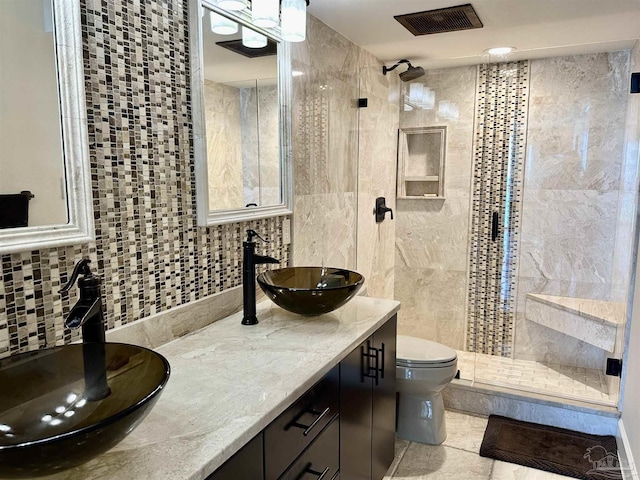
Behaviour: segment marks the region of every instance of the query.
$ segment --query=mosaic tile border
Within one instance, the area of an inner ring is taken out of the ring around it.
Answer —
[[[267,235],[272,242],[261,247],[261,252],[279,258],[285,266],[289,264],[290,248],[282,243],[281,233],[283,217],[207,228],[196,227],[195,185],[189,84],[188,15],[186,0],[173,1],[81,0],[85,81],[96,240],[93,244],[1,255],[2,273],[0,280],[0,357],[72,341],[79,337],[79,332],[64,329],[63,319],[77,299],[75,290],[63,299],[58,292],[77,260],[85,256],[92,257],[93,266],[102,277],[107,324],[110,329],[241,284],[241,245],[245,229],[253,228]]]
[[[467,322],[467,347],[469,351],[510,357],[512,351],[515,307],[518,252],[518,243],[523,186],[523,173],[526,145],[526,128],[529,86],[529,62],[523,61],[495,64],[479,65],[478,72],[473,176]],[[491,238],[493,213],[498,213],[500,226],[495,242]]]

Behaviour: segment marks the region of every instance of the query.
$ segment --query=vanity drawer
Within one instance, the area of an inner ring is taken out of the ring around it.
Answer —
[[[339,421],[337,417],[330,424],[315,440],[311,445],[291,466],[278,480],[300,480],[304,479],[315,480],[332,480],[338,478],[339,464]]]
[[[335,416],[339,410],[339,367],[337,366],[309,390],[265,429],[265,470],[266,480],[276,480],[291,463],[314,439]],[[331,479],[330,475],[327,480]]]

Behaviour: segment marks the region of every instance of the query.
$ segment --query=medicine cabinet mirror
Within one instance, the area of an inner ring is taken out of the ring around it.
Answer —
[[[281,40],[278,31],[253,26],[245,12],[229,12],[219,9],[209,0],[192,0],[190,20],[193,34],[191,41],[192,99],[198,218],[198,224],[202,226],[244,221],[291,213],[290,87],[291,82],[289,46]]]
[[[80,7],[80,0],[13,0],[0,3],[0,254],[85,242],[93,240],[93,219],[87,134]]]

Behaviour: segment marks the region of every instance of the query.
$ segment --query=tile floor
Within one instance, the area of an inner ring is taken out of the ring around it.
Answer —
[[[458,367],[461,373],[461,378],[494,385],[511,387],[517,389],[560,396],[566,398],[577,400],[584,400],[606,405],[616,405],[617,395],[609,395],[605,375],[600,370],[541,363],[536,361],[520,360],[484,354],[475,354],[471,352],[458,351]]]
[[[518,465],[480,457],[478,453],[487,423],[487,418],[447,411],[446,416],[448,436],[445,442],[439,446],[433,446],[396,439],[396,458],[383,480],[425,480],[429,479],[446,480],[564,480],[570,478]]]

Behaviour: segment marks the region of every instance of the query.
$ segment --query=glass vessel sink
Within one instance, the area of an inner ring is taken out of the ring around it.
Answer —
[[[318,315],[330,312],[342,306],[354,297],[364,282],[364,277],[359,273],[343,269],[320,267],[292,267],[287,268],[271,270],[258,275],[257,280],[261,288],[272,301],[286,310],[303,315]]]
[[[21,354],[0,360],[0,478],[22,478],[52,474],[85,462],[113,447],[134,429],[152,408],[168,380],[170,372],[169,364],[163,356],[145,348],[126,344],[110,343],[87,343],[69,345]]]

